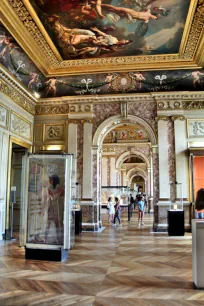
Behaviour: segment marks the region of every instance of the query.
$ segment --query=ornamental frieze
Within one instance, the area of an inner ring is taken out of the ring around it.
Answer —
[[[1,78],[0,81],[0,92],[2,92],[17,104],[28,112],[33,115],[35,114],[35,106],[33,100],[32,103],[28,96],[26,97],[22,94],[13,88],[4,81]]]
[[[68,105],[55,106],[51,105],[53,106],[47,106],[39,105],[41,106],[36,106],[36,113],[34,114],[39,115],[61,115],[66,114],[69,112],[69,108]]]
[[[163,101],[157,102],[157,109],[160,110],[171,110],[176,109],[191,110],[195,110],[204,109],[204,101],[194,101],[176,100],[172,100],[170,101]]]

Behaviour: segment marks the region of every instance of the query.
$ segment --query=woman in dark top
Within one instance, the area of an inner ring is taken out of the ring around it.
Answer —
[[[121,211],[119,199],[116,197],[115,198],[115,203],[116,201],[115,208],[115,214],[114,218],[113,225],[116,226],[116,219],[118,220],[119,224],[119,226],[122,226],[120,217]]]

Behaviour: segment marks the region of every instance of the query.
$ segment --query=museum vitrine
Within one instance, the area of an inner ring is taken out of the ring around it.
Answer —
[[[38,255],[42,258],[31,258],[34,259],[49,259],[51,252],[48,252],[48,258],[39,255],[41,250],[47,251],[60,250],[60,253],[64,253],[63,257],[66,256],[66,251],[72,247],[74,242],[72,229],[74,221],[74,216],[72,212],[72,155],[66,154],[28,154],[24,156],[23,163],[23,195],[23,207],[21,215],[20,245],[26,247],[26,258],[29,258],[29,249],[33,255],[34,251],[38,250]]]
[[[131,192],[130,191],[130,187],[124,186],[102,186],[102,205],[107,204],[109,196],[110,197],[117,197],[120,199],[120,203],[121,205],[126,204],[126,206],[129,202],[129,197]]]
[[[169,236],[183,236],[185,235],[185,231],[184,222],[185,222],[183,204],[183,188],[182,183],[176,182],[172,183],[171,182],[172,187],[176,188],[175,189],[176,194],[176,198],[172,201],[171,199],[170,202],[168,213],[168,232]]]

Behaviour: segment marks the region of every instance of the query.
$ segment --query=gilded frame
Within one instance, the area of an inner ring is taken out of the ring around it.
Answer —
[[[63,142],[64,144],[65,136],[65,123],[60,122],[58,123],[54,122],[56,123],[51,124],[53,123],[47,123],[43,125],[43,141],[44,145],[47,144],[52,144],[61,143]],[[54,139],[46,138],[46,127],[56,127],[58,126],[62,127],[62,137],[58,138],[52,138]]]
[[[191,122],[202,122],[204,125],[204,119],[200,118],[202,119],[195,118],[197,119],[187,119],[187,137],[190,138],[204,138],[204,132],[203,135],[192,135],[190,129]]]
[[[4,104],[0,103],[0,108],[3,108],[6,112],[6,119],[5,126],[1,124],[0,123],[0,127],[4,128],[4,129],[8,130],[9,120],[9,108],[7,108]]]
[[[28,0],[2,0],[0,6],[0,17],[2,22],[28,55],[34,62],[45,76],[57,76],[92,73],[98,73],[111,72],[115,71],[120,72],[139,70],[155,70],[168,69],[182,69],[190,68],[194,69],[201,68],[204,64],[204,12],[204,4],[203,0],[192,0],[190,4],[189,12],[187,17],[179,52],[178,54],[152,55],[103,58],[72,60],[63,61],[59,53],[49,37]],[[26,36],[26,41],[22,38]],[[41,51],[39,54],[39,48]]]
[[[9,128],[10,132],[14,133],[15,134],[20,137],[21,137],[30,141],[32,141],[33,137],[32,138],[33,132],[33,124],[29,121],[25,119],[17,113],[11,110],[10,113],[10,124]],[[17,117],[21,120],[26,123],[30,126],[30,135],[29,137],[23,136],[16,132],[12,129],[11,128],[11,123],[12,115],[16,116]]]

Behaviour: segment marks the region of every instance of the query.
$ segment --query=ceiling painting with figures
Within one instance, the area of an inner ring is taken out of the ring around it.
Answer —
[[[64,60],[92,58],[145,55],[166,54],[178,53],[191,0],[87,0],[29,0],[29,2],[59,53]]]

